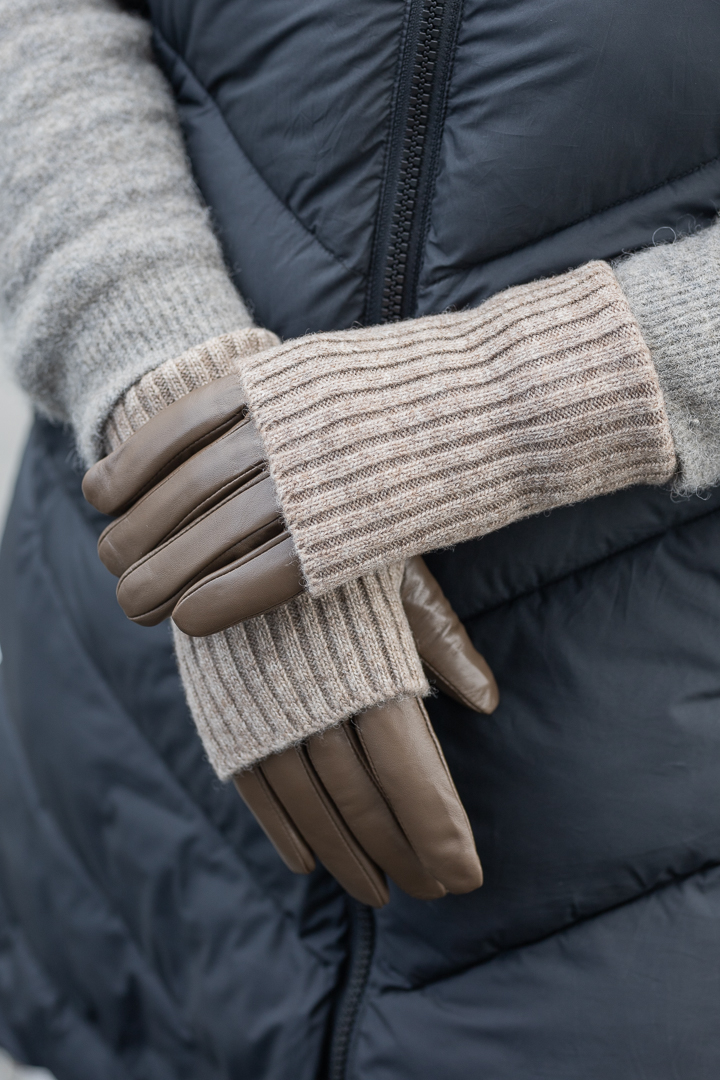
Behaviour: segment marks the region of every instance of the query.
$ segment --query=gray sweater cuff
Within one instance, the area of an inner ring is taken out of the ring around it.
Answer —
[[[659,377],[679,464],[674,483],[676,491],[689,493],[716,485],[720,480],[720,223],[694,236],[633,255],[616,265],[615,272],[648,346]]]
[[[100,434],[114,402],[146,372],[215,336],[251,325],[250,317],[225,268],[221,251],[191,176],[170,91],[152,58],[148,24],[120,12],[113,0],[0,0],[0,314],[5,358],[39,410],[74,427],[82,455],[88,463],[101,453]]]

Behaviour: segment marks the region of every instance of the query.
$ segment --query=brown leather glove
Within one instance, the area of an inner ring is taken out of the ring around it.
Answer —
[[[446,894],[471,892],[482,884],[482,871],[470,826],[422,702],[414,698],[368,710],[356,718],[268,759],[235,777],[236,787],[289,868],[297,873],[309,873],[315,866],[313,852],[353,898],[374,907],[382,907],[389,899],[385,873],[404,891],[421,899],[436,899]]]
[[[121,515],[102,533],[98,547],[103,563],[120,578],[117,597],[130,619],[151,626],[171,615],[182,630],[195,635],[211,634],[287,601],[303,590],[296,554],[277,505],[259,437],[248,415],[239,379],[233,374],[194,391],[159,413],[117,450],[88,471],[82,486],[87,499],[102,512]],[[239,790],[291,869],[308,873],[314,865],[313,851],[354,897],[378,907],[388,900],[384,872],[415,897],[431,898],[478,888],[483,877],[467,819],[422,702],[412,698],[367,711],[355,719],[267,760],[235,778]],[[407,561],[401,596],[427,675],[453,697],[477,711],[491,712],[499,700],[494,678],[421,558]]]
[[[427,900],[470,891],[482,885],[482,871],[467,818],[423,704],[414,698],[380,706],[266,760],[235,777],[237,788],[291,871],[308,874],[315,865],[313,852],[353,897],[376,908],[389,900],[385,873],[410,895]],[[408,560],[402,591],[403,603],[427,672],[449,695],[477,711],[492,712],[499,700],[493,676],[421,558]]]
[[[132,621],[152,626],[171,615],[180,629],[192,636],[207,636],[280,605],[303,591],[300,568],[292,540],[286,530],[257,430],[249,417],[239,377],[233,373],[190,392],[154,416],[114,452],[94,465],[85,475],[82,489],[88,501],[104,514],[119,515],[101,535],[98,546],[101,561],[120,579],[117,589],[118,602]]]
[[[154,625],[171,615],[180,629],[191,636],[208,636],[278,606],[304,591],[299,562],[279,508],[259,435],[249,415],[239,377],[233,373],[190,392],[152,418],[116,450],[93,466],[83,478],[84,497],[103,514],[119,515],[103,532],[98,543],[99,556],[107,568],[119,578],[117,598],[128,618],[143,625]],[[423,639],[431,642],[432,612],[438,603],[453,612],[421,560],[408,561],[424,570],[407,570],[403,604],[413,606],[418,627],[424,618]],[[458,629],[452,640],[459,660],[461,635],[472,650],[463,628],[452,613]],[[432,657],[421,654],[425,663],[434,671]]]
[[[303,590],[299,569],[291,539],[277,507],[261,443],[247,410],[238,376],[232,374],[193,391],[158,413],[115,451],[88,470],[83,481],[84,497],[102,513],[120,515],[102,532],[97,545],[101,561],[119,578],[117,597],[128,618],[143,625],[154,625],[171,615],[182,631],[197,636],[212,634],[285,602]],[[468,635],[420,556],[407,561],[402,588],[402,600],[427,674],[447,692],[473,709],[490,713],[497,703],[497,689],[490,669],[471,644]]]

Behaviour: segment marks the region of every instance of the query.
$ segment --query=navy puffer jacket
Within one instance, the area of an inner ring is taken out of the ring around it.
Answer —
[[[94,555],[103,519],[83,501],[69,435],[38,420],[26,453],[0,559],[0,1044],[70,1080],[597,1080],[717,1080],[720,1061],[720,495],[676,501],[659,489],[635,489],[526,521],[427,560],[498,677],[503,701],[494,716],[481,719],[440,695],[430,702],[431,715],[474,827],[487,882],[477,893],[423,903],[398,892],[377,914],[351,902],[321,868],[305,880],[286,871],[233,791],[213,779],[183,701],[166,626],[147,630],[127,623],[114,600],[114,581]],[[262,322],[284,336],[418,315],[479,303],[500,288],[651,244],[709,223],[720,206],[720,7],[712,1],[513,0],[149,0],[158,58],[174,87],[197,180],[213,211],[236,282]]]

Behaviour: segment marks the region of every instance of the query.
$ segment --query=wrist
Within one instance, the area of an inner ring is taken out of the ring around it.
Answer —
[[[279,344],[278,338],[270,331],[252,325],[208,340],[161,364],[141,377],[116,402],[104,427],[103,436],[106,453],[114,450],[161,410],[197,388],[241,369],[248,357]]]
[[[249,403],[268,455],[273,479],[311,591],[317,594],[390,561],[455,543],[490,532],[522,517],[640,483],[660,484],[672,478],[676,458],[657,374],[637,324],[609,265],[595,262],[562,276],[506,290],[477,309],[381,327],[309,336],[250,360],[243,376]]]

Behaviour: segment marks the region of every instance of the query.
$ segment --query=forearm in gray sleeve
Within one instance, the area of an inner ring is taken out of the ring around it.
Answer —
[[[615,273],[639,324],[659,376],[679,464],[675,485],[677,491],[690,492],[705,489],[720,482],[720,222],[697,234],[672,244],[655,247],[629,257],[615,266]]]
[[[252,323],[229,275],[189,170],[171,94],[151,55],[148,25],[105,0],[0,0],[0,331],[4,356],[40,411],[73,424],[82,456],[91,461],[101,450],[101,430],[108,413],[121,394],[145,372],[207,339]]]

